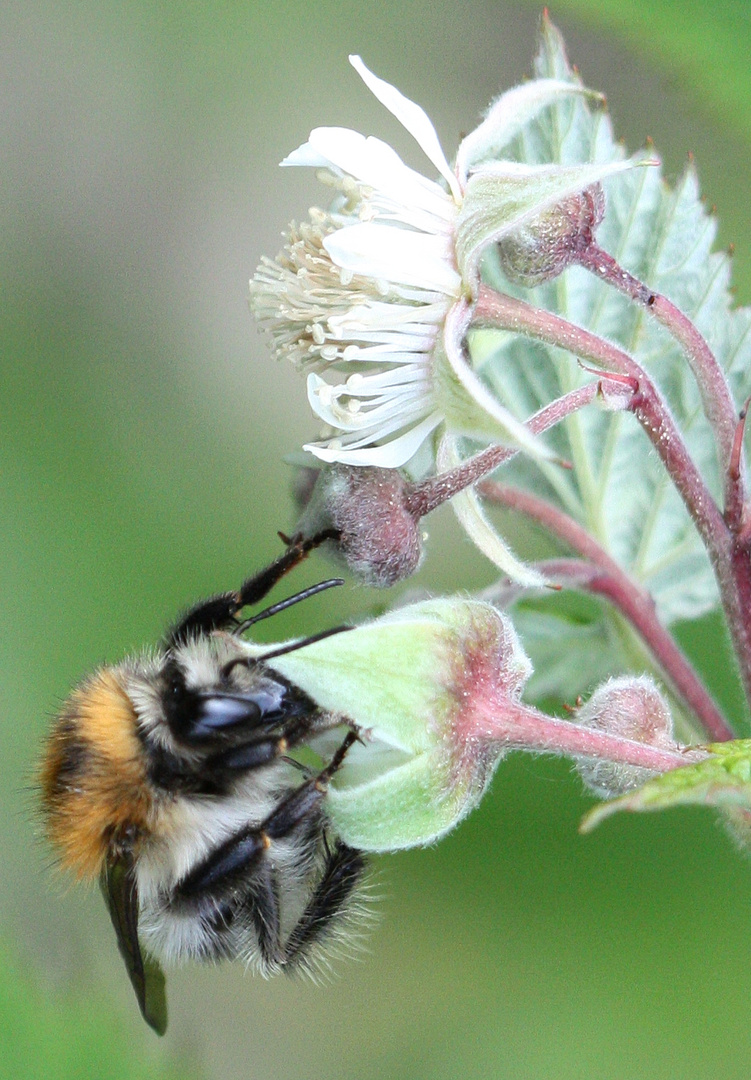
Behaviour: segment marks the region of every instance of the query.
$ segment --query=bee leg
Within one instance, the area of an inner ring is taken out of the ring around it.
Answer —
[[[196,866],[176,885],[173,896],[175,904],[214,908],[236,895],[239,889],[247,889],[247,903],[258,933],[262,953],[274,962],[280,959],[278,899],[275,895],[276,883],[269,851],[275,842],[290,838],[297,832],[301,834],[306,855],[321,821],[323,802],[331,777],[341,765],[350,747],[357,739],[357,735],[350,730],[327,767],[302,785],[280,803],[258,826],[246,827],[227,840]],[[333,867],[330,876],[336,876]],[[311,941],[314,935],[308,932]]]
[[[188,611],[167,635],[166,644],[168,648],[178,645],[195,636],[230,627],[238,613],[245,607],[259,602],[288,572],[305,559],[310,552],[328,540],[337,539],[338,533],[330,528],[308,538],[294,537],[289,541],[286,551],[267,567],[246,580],[237,591],[223,593],[200,602]]]
[[[267,969],[272,970],[279,965],[283,957],[281,938],[281,907],[277,877],[272,867],[264,864],[254,882],[252,895],[245,904],[248,911],[257,936],[262,961]]]
[[[288,754],[290,750],[311,732],[311,717],[303,715],[282,726],[282,734],[252,739],[233,747],[214,754],[207,759],[204,767],[206,771],[215,776],[223,775],[230,776],[264,766]]]
[[[340,535],[336,529],[326,529],[306,539],[299,535],[285,541],[288,545],[286,551],[264,570],[244,581],[237,594],[237,610],[257,603],[291,570],[306,558],[308,554],[327,541],[337,539]]]
[[[333,849],[327,852],[323,875],[314,890],[299,920],[293,929],[284,947],[283,967],[291,969],[305,959],[309,949],[325,936],[340,913],[344,910],[364,872],[366,863],[362,853],[337,840]]]

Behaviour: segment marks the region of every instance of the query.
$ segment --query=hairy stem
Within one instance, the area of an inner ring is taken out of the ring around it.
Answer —
[[[661,773],[702,760],[709,755],[702,751],[667,750],[550,716],[530,706],[506,699],[498,706],[484,699],[477,702],[468,721],[467,734],[471,730],[479,739],[488,739],[519,749],[544,751],[565,755],[581,756],[645,768]]]
[[[712,426],[718,446],[723,474],[726,476],[731,459],[737,421],[737,413],[725,375],[706,341],[688,317],[666,297],[652,290],[619,265],[613,257],[593,243],[576,256],[579,263],[644,308],[669,331],[682,348],[698,384],[705,413]]]
[[[679,491],[710,552],[728,549],[728,529],[717,506],[690,456],[680,433],[660,393],[647,374],[631,356],[616,346],[592,333],[556,315],[482,286],[476,310],[476,323],[511,330],[567,350],[583,360],[592,362],[603,368],[603,378],[607,380],[610,373],[618,373],[612,383],[630,387],[632,395],[628,406],[638,419]]]
[[[690,455],[666,404],[655,386],[637,362],[621,349],[558,316],[482,286],[475,314],[477,323],[514,331],[569,351],[604,368],[603,379],[630,384],[634,392],[629,405],[653,445],[698,529],[712,563],[748,702],[751,704],[751,559],[741,531],[730,526],[719,509]],[[737,445],[735,421],[733,428],[733,445]]]
[[[470,458],[455,468],[411,486],[405,498],[406,509],[414,516],[421,518],[461,491],[474,484],[520,452],[514,447],[492,446]],[[572,391],[540,410],[527,421],[527,426],[534,435],[541,434],[565,418],[593,401],[599,391],[595,383]]]
[[[733,739],[735,735],[688,659],[656,616],[653,600],[615,561],[584,528],[566,514],[540,498],[518,489],[489,480],[480,484],[480,493],[488,499],[522,513],[560,539],[586,561],[570,559],[547,560],[540,568],[549,581],[561,580],[575,588],[580,588],[607,599],[632,625],[650,651],[669,685],[695,716],[708,736],[717,741]]]

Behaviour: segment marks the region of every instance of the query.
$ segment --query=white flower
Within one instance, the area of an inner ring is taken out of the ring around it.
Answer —
[[[309,222],[290,228],[285,248],[275,260],[264,259],[251,285],[255,313],[269,326],[276,352],[308,370],[308,396],[313,410],[336,434],[324,443],[305,446],[323,461],[389,467],[404,465],[443,418],[434,399],[431,358],[448,311],[461,294],[462,282],[454,261],[454,231],[461,200],[460,188],[440,148],[434,128],[423,110],[367,70],[358,56],[349,59],[368,86],[414,136],[447,183],[448,190],[405,165],[393,149],[381,141],[344,128],[319,128],[311,132],[308,142],[286,158],[282,165],[310,165],[326,171],[318,176],[339,192],[332,211],[311,210]],[[327,383],[320,371],[335,377]]]
[[[498,160],[500,151],[536,113],[562,95],[589,93],[576,83],[541,78],[508,91],[493,104],[483,122],[459,146],[456,172],[448,164],[433,126],[423,109],[369,71],[358,56],[349,60],[376,97],[410,132],[443,179],[438,183],[409,168],[389,145],[346,128],[316,127],[307,141],[281,163],[285,166],[312,166],[337,195],[330,210],[311,209],[308,222],[290,225],[285,247],[274,260],[263,258],[250,285],[253,310],[270,332],[277,357],[286,357],[307,373],[307,391],[312,410],[333,430],[327,440],[304,447],[325,462],[396,468],[406,464],[441,422],[456,432],[491,441],[504,441],[542,453],[523,425],[494,398],[465,361],[462,346],[479,280],[480,257],[485,247],[517,229],[527,219],[614,170],[614,166],[531,166]]]

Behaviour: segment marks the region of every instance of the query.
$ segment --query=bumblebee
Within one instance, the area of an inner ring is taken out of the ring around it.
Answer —
[[[161,1035],[167,1027],[163,963],[240,958],[267,974],[314,967],[320,946],[338,935],[353,912],[353,896],[366,868],[363,855],[329,834],[325,805],[327,786],[358,736],[352,723],[319,708],[309,696],[268,667],[264,661],[346,628],[342,627],[251,657],[242,635],[254,623],[342,581],[325,581],[241,621],[243,609],[259,603],[279,580],[331,534],[322,533],[312,538],[287,541],[287,550],[266,569],[246,580],[238,591],[217,595],[195,605],[173,626],[157,652],[100,669],[72,693],[52,728],[41,768],[41,803],[47,833],[64,867],[81,880],[100,880],[122,955],[144,1019]],[[325,766],[314,772],[289,755],[327,731],[328,744],[337,747]]]

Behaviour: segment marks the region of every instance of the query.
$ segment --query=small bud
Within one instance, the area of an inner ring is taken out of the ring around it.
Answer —
[[[662,695],[649,677],[616,677],[597,688],[589,699],[577,712],[576,720],[580,725],[666,750],[675,750],[672,719],[668,706]],[[583,782],[595,794],[603,798],[610,798],[642,785],[656,773],[646,768],[603,760],[579,759],[577,767]]]
[[[721,808],[721,818],[730,836],[740,853],[751,857],[751,810],[742,806],[726,806]]]
[[[477,716],[516,708],[531,667],[510,621],[490,605],[467,599],[433,599],[395,611],[354,629],[270,659],[268,664],[306,692],[324,710],[343,716],[356,726],[362,743],[353,745],[327,793],[327,811],[334,830],[347,844],[367,851],[386,851],[428,844],[454,827],[478,803],[507,745],[486,731]]]
[[[605,198],[601,185],[597,182],[578,193],[569,196],[530,220],[498,243],[498,250],[503,271],[509,280],[526,287],[532,287],[557,276],[577,259],[578,255],[593,243],[595,230],[605,215]]]
[[[422,536],[419,518],[406,507],[406,493],[409,485],[396,470],[335,464],[321,470],[298,530],[304,535],[312,535],[324,529],[334,529],[340,534],[334,548],[352,572],[367,584],[379,587],[388,587],[410,576],[419,566],[422,556]]]

